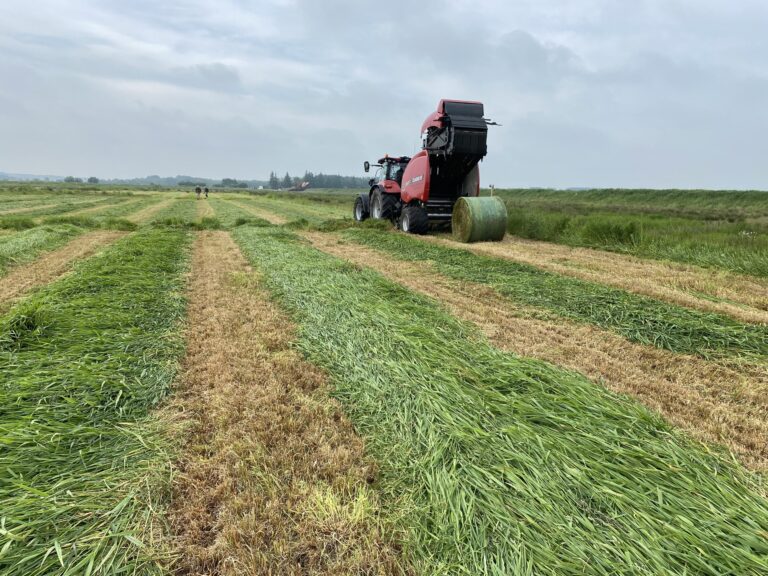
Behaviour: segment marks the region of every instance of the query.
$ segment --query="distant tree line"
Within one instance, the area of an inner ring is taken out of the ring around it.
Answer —
[[[224,178],[221,182],[221,187],[234,188],[248,188],[250,184],[246,181],[239,181],[235,179],[229,178]]]
[[[302,177],[291,177],[287,171],[281,179],[273,170],[269,175],[268,187],[275,190],[291,188],[299,185],[304,182],[308,182],[312,188],[362,188],[367,186],[367,178],[352,176],[345,176],[334,174],[325,174],[321,173],[315,174],[307,170]]]

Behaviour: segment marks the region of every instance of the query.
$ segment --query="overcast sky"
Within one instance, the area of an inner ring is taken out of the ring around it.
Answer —
[[[504,125],[489,132],[489,154],[480,168],[483,185],[753,188],[768,189],[768,3],[764,0],[445,0],[372,2],[333,0],[130,0],[0,0],[0,171],[107,177],[186,174],[211,177],[265,178],[270,171],[361,174],[361,162],[384,154],[413,154],[418,146],[420,124],[442,97],[484,101],[487,115]]]

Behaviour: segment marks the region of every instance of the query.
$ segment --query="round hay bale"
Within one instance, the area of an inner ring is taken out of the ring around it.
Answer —
[[[461,197],[455,204],[452,216],[452,230],[454,238],[460,242],[497,241],[502,240],[506,232],[508,215],[505,203],[498,197]]]

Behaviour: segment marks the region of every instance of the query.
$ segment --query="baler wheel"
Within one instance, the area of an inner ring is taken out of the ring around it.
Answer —
[[[371,214],[372,218],[376,219],[393,220],[395,215],[395,210],[397,203],[397,199],[394,195],[383,193],[380,189],[376,189],[373,194],[371,204]]]
[[[403,232],[417,234],[421,235],[426,233],[428,229],[428,216],[426,211],[423,207],[415,205],[409,205],[404,208],[400,220],[400,228]]]

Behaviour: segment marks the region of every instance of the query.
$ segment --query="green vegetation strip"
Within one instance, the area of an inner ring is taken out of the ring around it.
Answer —
[[[496,194],[513,202],[543,208],[562,209],[573,212],[580,210],[585,213],[603,210],[618,212],[660,214],[671,216],[687,216],[705,219],[727,220],[768,215],[768,192],[762,191],[696,190],[612,189],[577,190],[571,191],[544,189],[496,189]]]
[[[660,419],[626,397],[618,397],[577,374],[496,350],[467,326],[450,317],[437,304],[388,281],[377,274],[316,251],[283,228],[243,226],[232,232],[269,287],[300,324],[299,348],[332,375],[336,393],[381,469],[377,487],[410,536],[404,546],[418,574],[543,574],[554,575],[765,574],[768,569],[768,509],[760,479],[676,433]]]
[[[215,213],[215,217],[221,222],[223,226],[228,227],[240,225],[251,219],[257,219],[241,207],[231,202],[218,197],[212,197],[209,201]]]
[[[318,223],[331,218],[339,218],[352,215],[352,207],[354,199],[345,204],[327,203],[294,197],[288,198],[281,198],[276,194],[270,194],[265,196],[259,195],[245,196],[241,201],[238,197],[235,200],[278,215],[290,220],[304,219],[313,223]]]
[[[156,561],[161,552],[154,540],[169,474],[166,447],[147,412],[165,395],[175,372],[175,363],[184,348],[178,327],[185,309],[182,295],[188,235],[182,231],[150,230],[129,236],[100,255],[83,262],[72,275],[40,291],[0,319],[0,573],[5,575],[80,574],[151,574],[160,571]]]
[[[641,257],[670,260],[723,269],[758,276],[768,276],[768,192],[654,190],[602,190],[580,191],[526,190],[500,190],[496,193],[507,202],[509,215],[508,231],[517,236],[575,246],[591,247],[632,254]]]
[[[153,215],[149,223],[154,225],[167,226],[191,226],[197,219],[197,205],[194,196],[186,196],[184,197],[176,196],[171,204]]]
[[[431,261],[440,272],[454,279],[486,284],[521,304],[547,309],[573,320],[592,324],[614,331],[630,340],[680,353],[696,354],[705,357],[746,357],[763,360],[768,359],[768,327],[740,323],[725,316],[689,309],[602,285],[567,277],[508,260],[479,255],[460,249],[429,243],[405,234],[358,228],[345,231],[346,238],[384,252],[399,260],[416,263]]]

